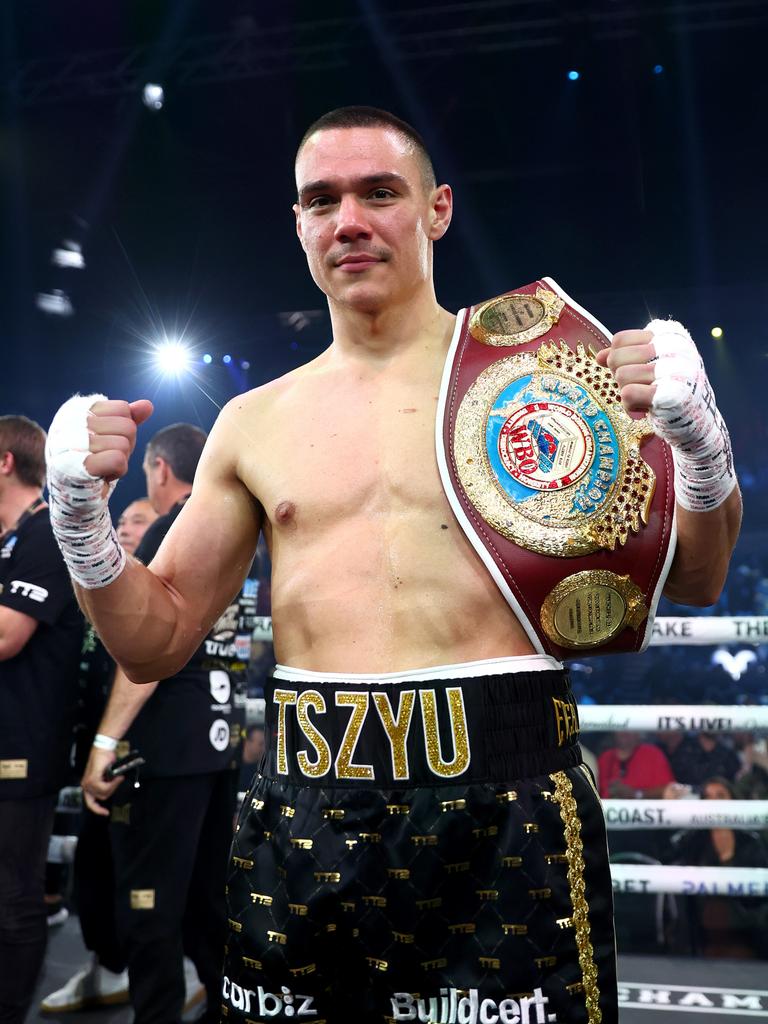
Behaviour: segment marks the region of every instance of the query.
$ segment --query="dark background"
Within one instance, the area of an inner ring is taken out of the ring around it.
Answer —
[[[333,106],[361,102],[387,107],[414,123],[429,142],[440,179],[452,183],[457,198],[454,225],[435,253],[439,301],[452,310],[548,274],[613,330],[672,314],[686,322],[700,346],[731,429],[747,497],[746,521],[750,535],[762,529],[766,507],[766,303],[768,214],[765,203],[768,6],[761,0],[633,3],[628,0],[479,0],[445,3],[362,0],[322,4],[244,0],[5,2],[0,5],[1,81],[0,408],[48,422],[58,404],[74,390],[156,400],[152,429],[182,418],[210,427],[218,404],[314,356],[331,340],[324,299],[311,281],[294,234],[292,164],[296,143],[310,121]],[[178,381],[157,376],[150,345],[164,334],[183,337],[215,361]],[[67,238],[81,244],[86,267],[75,271],[51,265],[51,252]],[[45,314],[36,307],[37,293],[64,289],[75,310],[70,318]],[[165,107],[153,113],[141,103],[142,86],[149,80],[165,85]],[[138,463],[113,500],[118,510],[143,488]],[[726,334],[716,343],[708,332],[717,323]]]

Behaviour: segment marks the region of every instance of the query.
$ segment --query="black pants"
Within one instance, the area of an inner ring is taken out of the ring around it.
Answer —
[[[136,1024],[176,1024],[180,1019],[185,996],[183,958],[185,951],[192,960],[207,991],[210,1020],[218,1020],[222,961],[226,933],[225,884],[236,797],[237,772],[226,771],[195,776],[144,780],[139,790],[124,784],[115,793],[110,831],[114,856],[118,933],[128,962],[130,993]]]
[[[0,802],[0,1024],[22,1024],[30,1005],[45,952],[47,936],[46,908],[44,902],[45,867],[56,802],[56,794],[35,798]]]
[[[94,814],[85,808],[79,835],[74,864],[74,897],[78,912],[83,939],[86,947],[95,954],[100,964],[109,970],[118,973],[125,969],[125,959],[118,940],[115,916],[115,882],[109,823],[109,819]]]

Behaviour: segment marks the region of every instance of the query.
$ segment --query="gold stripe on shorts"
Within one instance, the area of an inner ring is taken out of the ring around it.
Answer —
[[[584,874],[583,844],[581,837],[581,824],[571,782],[564,770],[550,775],[552,781],[555,785],[555,799],[559,805],[566,843],[567,875],[573,909],[573,922],[586,1006],[588,1024],[602,1024],[602,1013],[599,1006],[600,994],[593,948],[590,938],[589,906],[587,901]]]

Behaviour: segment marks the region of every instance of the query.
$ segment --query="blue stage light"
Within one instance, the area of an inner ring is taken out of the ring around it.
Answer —
[[[664,68],[662,64],[658,64],[654,66],[653,71],[654,75],[659,75],[663,73],[664,72]]]
[[[230,354],[225,354],[222,358],[222,362],[226,365],[228,365],[232,362],[232,358]]]
[[[249,370],[251,365],[249,361],[247,360],[242,360],[241,363],[241,368],[244,370]]]
[[[580,71],[573,69],[569,71],[567,76],[570,81],[575,81],[579,80],[580,76]]]
[[[211,354],[206,353],[202,356],[202,360],[204,364],[209,365],[212,363],[213,358]]]

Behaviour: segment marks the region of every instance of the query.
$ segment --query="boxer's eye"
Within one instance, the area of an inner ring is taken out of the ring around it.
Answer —
[[[328,205],[333,201],[331,196],[325,195],[318,195],[307,200],[305,204],[307,209],[316,209],[324,207]]]
[[[395,197],[395,193],[389,189],[381,187],[374,190],[370,193],[369,198],[376,200],[387,200]]]

